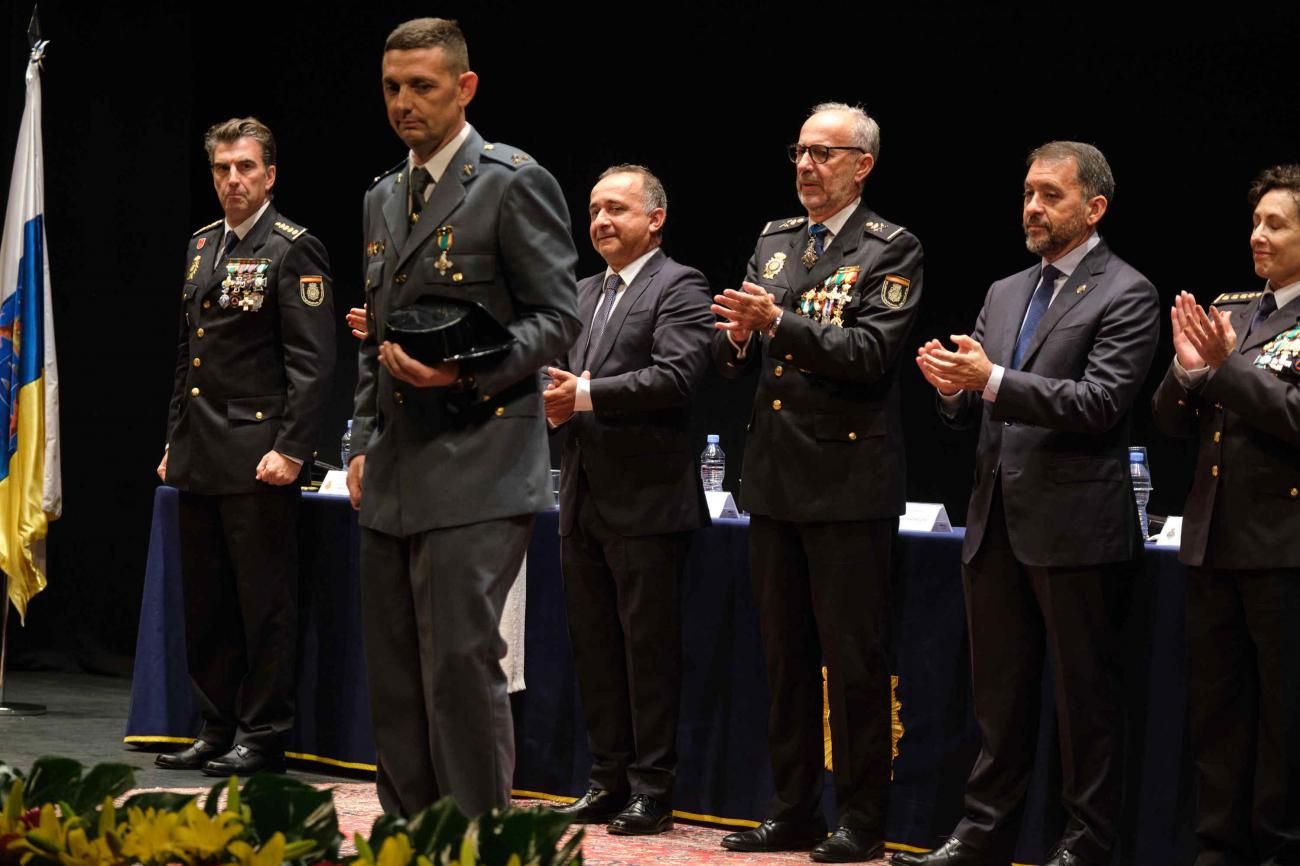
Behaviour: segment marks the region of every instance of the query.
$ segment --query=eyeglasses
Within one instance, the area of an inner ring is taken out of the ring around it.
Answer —
[[[811,145],[796,144],[789,145],[787,149],[790,161],[797,164],[804,154],[808,154],[814,163],[825,164],[830,159],[832,151],[843,150],[853,150],[863,153],[868,153],[864,148],[853,146],[830,146],[817,144]]]

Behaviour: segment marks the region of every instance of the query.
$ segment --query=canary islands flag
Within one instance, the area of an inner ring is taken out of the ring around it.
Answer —
[[[8,597],[24,618],[28,602],[45,587],[43,544],[49,522],[60,516],[62,506],[58,426],[57,373],[50,287],[43,218],[43,176],[40,63],[45,43],[35,45],[26,71],[26,94],[0,247],[0,538],[0,568],[8,578]]]

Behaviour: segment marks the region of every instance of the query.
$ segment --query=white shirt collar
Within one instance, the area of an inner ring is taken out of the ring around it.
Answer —
[[[617,273],[622,278],[623,282],[620,292],[634,281],[639,273],[652,256],[660,249],[656,246],[615,273],[612,267],[607,267],[605,274],[605,282],[612,274]]]
[[[437,151],[425,163],[418,163],[414,153],[410,152],[408,156],[408,175],[410,168],[422,167],[427,170],[435,183],[440,180],[451,160],[474,128],[467,121],[456,136]]]
[[[1274,298],[1279,309],[1289,303],[1300,295],[1300,281],[1297,281],[1280,288],[1274,289]]]
[[[1084,257],[1096,247],[1101,241],[1099,233],[1093,231],[1085,241],[1054,262],[1050,263],[1044,258],[1041,263],[1041,267],[1053,266],[1065,277],[1069,277],[1078,266]]]
[[[829,236],[826,242],[827,243],[839,234],[847,221],[851,215],[861,205],[861,197],[858,197],[848,205],[823,222],[822,224],[826,226],[829,232]]]
[[[269,197],[256,212],[238,226],[232,227],[227,220],[224,221],[223,242],[226,234],[232,230],[241,241],[248,233],[265,212],[271,203]]]

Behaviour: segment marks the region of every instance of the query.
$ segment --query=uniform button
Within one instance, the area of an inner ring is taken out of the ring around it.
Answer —
[[[782,408],[782,403],[780,399],[776,399],[772,401],[772,408],[776,411],[780,411]]]
[[[492,396],[488,394],[484,394],[481,399],[481,401],[485,403],[490,401],[491,397]]]
[[[498,406],[494,411],[495,417],[503,417],[505,410],[503,406]]]
[[[400,273],[394,278],[394,282],[399,285],[404,284],[407,280],[407,273]]]
[[[1182,399],[1178,399],[1177,401],[1177,405],[1181,407],[1186,405],[1186,401]]]
[[[857,436],[856,432],[852,431],[848,434],[849,441],[857,441]]]
[[[1297,496],[1300,496],[1300,489],[1296,488],[1297,487],[1292,487],[1289,492],[1291,498],[1297,498]]]
[[[201,359],[197,357],[193,359],[192,364],[196,368],[201,366]]]
[[[256,411],[255,416],[256,420],[262,420],[264,416],[262,411]]]
[[[1219,475],[1219,469],[1218,465],[1213,465],[1211,469],[1211,476],[1217,478]]]
[[[1215,405],[1215,409],[1219,411],[1222,411],[1223,407],[1223,403],[1216,402]]]
[[[202,308],[206,310],[211,308],[211,300],[205,300],[202,305]]]
[[[788,361],[793,361],[793,357],[792,354],[787,354],[784,356],[784,360],[790,362]]]
[[[776,377],[781,377],[784,371],[782,366],[777,365],[773,372]]]
[[[201,327],[197,329],[196,334],[198,338],[203,338],[205,334],[205,329]]]
[[[457,272],[452,275],[452,281],[457,283],[462,282],[464,278],[462,272]]]
[[[368,277],[365,282],[365,288],[369,289],[371,285],[371,281]]]
[[[1221,432],[1217,431],[1213,435],[1213,442],[1217,444],[1221,442]]]
[[[190,392],[192,397],[199,397],[201,392],[199,387],[193,387]]]
[[[396,403],[401,404],[404,402],[404,397],[401,391],[394,391],[394,399]]]

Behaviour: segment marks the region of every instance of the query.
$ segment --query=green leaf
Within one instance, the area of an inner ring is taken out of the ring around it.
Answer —
[[[557,853],[555,858],[552,862],[558,866],[581,866],[583,859],[581,844],[585,835],[585,828],[580,828]]]
[[[213,817],[217,814],[220,804],[220,796],[222,789],[226,787],[227,783],[223,781],[213,784],[209,790],[204,803],[204,811],[209,817]]]
[[[83,777],[70,793],[68,801],[75,814],[84,816],[93,812],[105,797],[115,798],[125,793],[134,786],[135,777],[133,768],[125,764],[106,763],[97,765]]]
[[[266,841],[277,832],[283,833],[287,841],[308,840],[314,842],[328,859],[336,859],[342,837],[338,830],[337,814],[333,802],[333,790],[319,790],[305,783],[287,776],[270,774],[257,774],[248,780],[242,790],[242,801],[249,808],[253,832],[259,840]]]
[[[158,811],[180,811],[187,803],[196,799],[197,795],[191,794],[184,794],[166,791],[152,791],[137,794],[127,799],[123,805],[124,809],[134,808],[147,809],[152,808]]]
[[[366,840],[359,832],[354,835],[354,842],[358,852],[359,858],[368,864],[373,864],[375,860],[374,854],[372,848]]]
[[[409,823],[409,833],[415,855],[425,856],[436,863],[436,854],[450,847],[459,850],[460,842],[469,826],[469,821],[459,810],[451,797],[445,797],[414,816]],[[371,843],[378,849],[382,841],[376,842],[372,834]],[[376,831],[379,825],[376,821]]]
[[[29,774],[24,795],[27,802],[34,805],[71,799],[69,795],[80,780],[83,767],[80,763],[72,759],[46,756],[37,759]]]

